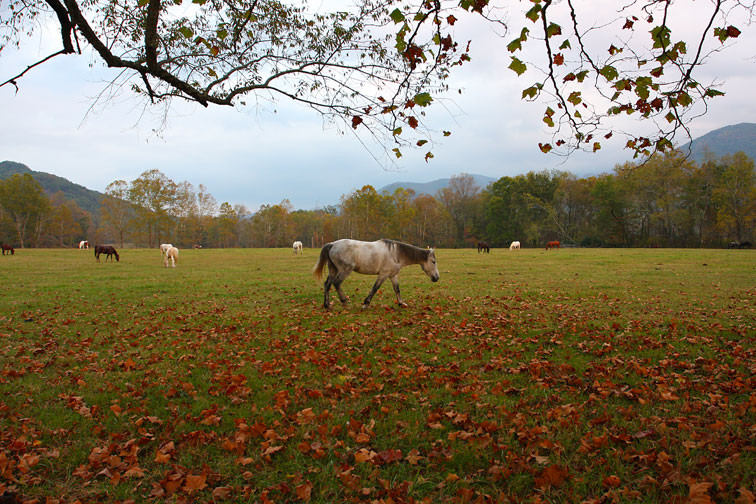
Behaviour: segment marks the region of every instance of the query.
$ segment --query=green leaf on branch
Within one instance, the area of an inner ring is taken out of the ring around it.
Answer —
[[[663,25],[652,28],[650,33],[654,42],[653,47],[655,49],[662,49],[668,46],[670,43],[671,30],[667,27]]]
[[[706,97],[710,97],[721,96],[725,95],[725,93],[718,90],[711,88],[709,88],[705,91],[704,96]]]
[[[673,112],[670,111],[665,117],[666,120],[670,123],[674,122],[676,117]]]
[[[540,150],[544,153],[547,153],[552,150],[552,146],[549,144],[548,143],[546,144],[539,143],[538,145]]]
[[[545,123],[550,127],[554,127],[555,124],[553,120],[554,110],[549,107],[547,107],[547,109],[542,120]]]
[[[398,127],[394,129],[392,133],[394,136],[401,135],[402,131],[402,127]]]
[[[521,75],[527,70],[527,66],[522,61],[515,57],[511,57],[512,61],[508,68],[512,70],[519,75]]]
[[[734,26],[731,25],[725,28],[714,28],[714,35],[723,43],[729,38],[736,38],[740,35],[741,31]]]
[[[532,99],[536,97],[540,88],[536,85],[534,85],[522,91],[522,99],[528,98]]]
[[[686,107],[690,106],[692,103],[692,99],[688,93],[684,92],[680,92],[679,94],[678,92],[678,97],[677,101],[681,106]]]
[[[582,92],[577,91],[572,91],[567,99],[568,102],[571,103],[576,106],[582,102],[581,93]]]
[[[606,65],[600,70],[600,74],[605,77],[608,81],[612,81],[618,78],[619,74],[617,70],[612,65]],[[581,83],[580,79],[578,79]]]
[[[561,26],[557,24],[552,22],[553,23],[550,23],[546,30],[547,38],[551,38],[553,36],[559,35],[562,33]]]
[[[402,157],[402,154],[399,148],[393,148],[392,151],[394,152],[397,159]]]
[[[413,101],[418,105],[422,107],[428,106],[433,100],[430,94],[426,92],[420,93],[415,96]]]
[[[184,26],[183,26],[177,30],[186,38],[189,39],[194,35],[194,33],[191,28]]]
[[[526,17],[535,23],[539,18],[542,8],[540,4],[536,4],[526,13]]]
[[[395,24],[401,23],[401,22],[405,21],[405,17],[403,13],[397,8],[391,12],[390,17],[393,20]]]
[[[563,43],[559,46],[559,50],[562,50],[571,49],[571,45],[569,39],[565,39]]]

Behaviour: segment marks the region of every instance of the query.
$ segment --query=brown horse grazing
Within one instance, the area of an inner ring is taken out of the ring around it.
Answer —
[[[100,254],[106,254],[106,262],[109,257],[112,263],[112,256],[114,255],[118,263],[120,260],[119,255],[115,248],[111,246],[96,245],[94,248],[94,252],[97,262],[100,262]]]
[[[478,253],[482,252],[480,251],[482,250],[486,252],[486,253],[490,253],[490,247],[488,243],[483,241],[478,241],[477,243]]]
[[[13,247],[11,245],[3,244],[2,245],[2,255],[6,255],[6,251],[9,252],[9,255],[14,255],[15,251]]]
[[[551,248],[559,249],[560,247],[560,242],[558,241],[549,241],[546,246],[546,250],[548,250]]]

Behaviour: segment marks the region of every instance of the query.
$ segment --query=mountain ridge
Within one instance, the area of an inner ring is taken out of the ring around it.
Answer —
[[[395,182],[378,189],[379,193],[385,192],[392,193],[398,188],[413,189],[416,194],[424,194],[435,195],[438,190],[448,186],[451,178],[441,178],[428,182]],[[487,185],[499,179],[479,174],[468,174],[472,176],[476,183],[481,189],[485,189]]]
[[[99,213],[101,202],[104,195],[97,191],[89,189],[84,186],[72,182],[65,178],[50,173],[33,170],[23,163],[12,161],[0,161],[0,179],[4,180],[17,173],[29,173],[42,187],[45,192],[50,195],[60,191],[65,195],[67,199],[74,201],[84,210],[89,212],[93,215]]]
[[[740,123],[723,127],[711,131],[681,146],[680,150],[684,153],[690,152],[690,159],[694,160],[700,164],[704,159],[707,152],[711,153],[716,159],[726,155],[731,155],[741,151],[751,158],[756,160],[756,123]]]

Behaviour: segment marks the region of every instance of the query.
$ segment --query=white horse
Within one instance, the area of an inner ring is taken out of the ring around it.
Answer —
[[[169,260],[171,263],[171,267],[175,267],[178,261],[179,249],[175,247],[170,246],[165,253],[164,263],[165,267],[168,267]]]
[[[79,244],[79,249],[89,249],[89,243],[88,241],[82,240]]]
[[[293,243],[293,251],[295,255],[303,252],[303,245],[301,241],[296,241],[294,242]]]
[[[353,270],[362,274],[379,275],[370,292],[363,302],[363,308],[367,308],[372,298],[386,279],[391,279],[399,306],[407,306],[401,298],[397,275],[402,267],[418,263],[434,283],[439,280],[434,249],[424,249],[400,242],[386,239],[370,242],[347,239],[342,239],[323,245],[319,259],[313,271],[317,278],[321,279],[323,267],[328,263],[328,276],[324,285],[324,308],[330,309],[329,291],[331,286],[335,287],[342,304],[346,304],[348,299],[341,289],[341,284]]]
[[[516,250],[520,250],[521,246],[520,242],[518,241],[513,241],[510,245],[509,250],[512,251]]]
[[[161,255],[165,258],[167,252],[172,246],[173,248],[172,244],[166,243],[164,243],[160,245],[160,247]]]

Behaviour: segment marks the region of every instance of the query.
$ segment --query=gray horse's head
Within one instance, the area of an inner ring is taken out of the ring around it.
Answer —
[[[439,279],[439,273],[437,267],[435,255],[435,249],[431,248],[428,254],[427,258],[424,262],[420,263],[422,269],[430,278],[432,282],[437,282]]]

